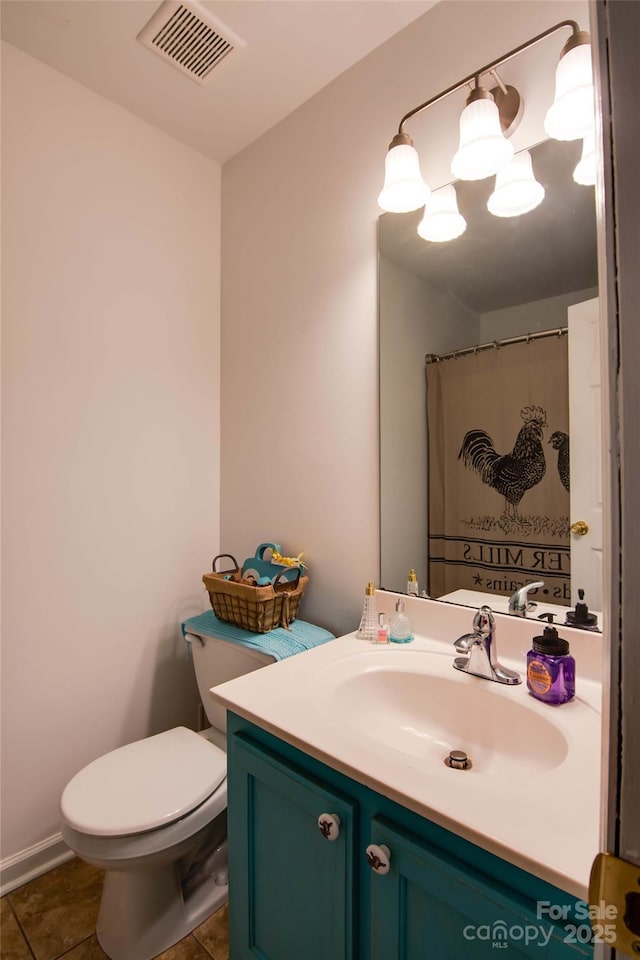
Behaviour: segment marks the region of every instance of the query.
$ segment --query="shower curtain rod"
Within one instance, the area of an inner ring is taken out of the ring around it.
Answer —
[[[510,338],[501,340],[496,340],[482,344],[441,355],[433,354],[425,354],[425,364],[435,363],[450,359],[458,358],[466,355],[479,353],[481,351],[489,349],[498,349],[504,346],[516,344],[554,336],[562,337],[568,334],[568,328],[564,327]]]

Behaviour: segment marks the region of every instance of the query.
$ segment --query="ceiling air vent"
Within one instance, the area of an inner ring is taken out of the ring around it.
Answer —
[[[204,85],[210,81],[213,69],[234,49],[245,46],[244,42],[198,3],[191,0],[166,0],[138,35],[140,42],[199,84]]]

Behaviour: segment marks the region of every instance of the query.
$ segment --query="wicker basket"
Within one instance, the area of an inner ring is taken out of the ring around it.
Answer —
[[[299,604],[308,582],[308,576],[302,576],[298,567],[295,580],[283,580],[272,585],[256,586],[241,582],[242,575],[236,560],[230,555],[218,555],[213,561],[213,572],[203,575],[203,581],[208,592],[212,609],[218,619],[255,633],[265,633],[277,627],[287,627],[295,620]],[[217,561],[225,557],[233,561],[234,566],[232,570],[216,572]],[[282,570],[281,577],[291,573],[292,568],[288,567]]]

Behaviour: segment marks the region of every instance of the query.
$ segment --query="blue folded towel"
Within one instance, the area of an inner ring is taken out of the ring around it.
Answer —
[[[315,625],[296,619],[287,629],[280,627],[265,633],[255,634],[218,619],[210,609],[209,611],[190,618],[182,623],[183,636],[189,634],[218,637],[231,642],[246,646],[272,656],[277,661],[312,648],[335,638],[332,633]]]

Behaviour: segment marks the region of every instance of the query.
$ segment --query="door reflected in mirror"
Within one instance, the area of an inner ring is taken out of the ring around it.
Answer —
[[[572,175],[581,155],[581,142],[546,141],[530,149],[534,173],[546,193],[540,206],[517,217],[493,216],[486,207],[496,180],[454,183],[459,209],[468,224],[461,237],[442,243],[424,241],[417,231],[423,212],[382,215],[379,220],[381,543],[381,586],[404,593],[410,568],[417,570],[420,590],[433,597],[465,603],[490,602],[496,610],[506,609],[509,597],[527,583],[544,580],[544,586],[531,591],[536,613],[557,611],[559,623],[584,588],[587,604],[598,611],[602,604],[602,561],[599,325],[595,197],[593,187],[576,184]]]

